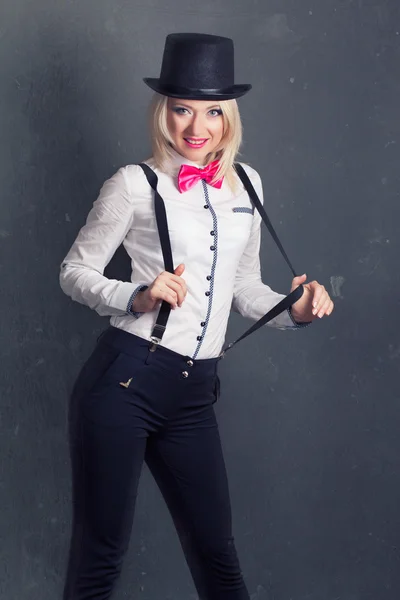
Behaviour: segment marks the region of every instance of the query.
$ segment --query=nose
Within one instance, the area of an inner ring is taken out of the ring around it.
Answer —
[[[198,138],[202,137],[206,137],[204,134],[205,129],[204,128],[204,123],[202,115],[198,114],[194,114],[186,130],[187,135]]]

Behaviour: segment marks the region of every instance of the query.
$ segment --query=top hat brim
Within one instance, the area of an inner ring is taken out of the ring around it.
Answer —
[[[249,84],[239,84],[231,86],[227,88],[219,89],[195,89],[162,84],[158,78],[144,78],[143,81],[152,89],[158,93],[170,97],[195,100],[226,100],[239,98],[248,92],[253,87]]]

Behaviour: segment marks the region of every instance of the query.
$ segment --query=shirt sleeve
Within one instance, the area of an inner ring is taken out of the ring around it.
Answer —
[[[274,291],[267,285],[262,282],[259,256],[261,237],[261,216],[255,209],[252,227],[249,239],[239,263],[235,279],[232,309],[243,316],[257,321],[282,300],[285,296]],[[286,310],[269,322],[268,326],[286,330],[299,329],[302,325],[295,322],[289,311]],[[263,193],[261,179],[257,172],[247,165],[243,165],[262,203],[263,203]]]
[[[134,291],[131,296],[128,302],[127,311],[128,313],[133,315],[137,318],[143,314],[142,312],[134,311],[133,308],[133,304],[136,297],[138,293],[147,289],[149,287],[146,285],[139,285]]]
[[[88,306],[102,316],[108,316],[129,314],[137,318],[139,314],[130,312],[133,297],[138,288],[147,282],[135,281],[127,282],[108,278],[103,275],[105,268],[123,241],[132,224],[134,209],[125,166],[104,183],[96,200],[86,219],[86,223],[79,232],[73,244],[61,265],[59,279],[62,290],[75,301]]]

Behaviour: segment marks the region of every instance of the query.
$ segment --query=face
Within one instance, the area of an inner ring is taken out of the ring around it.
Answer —
[[[183,100],[172,98],[168,98],[167,107],[167,126],[173,142],[174,149],[180,154],[189,160],[200,164],[204,164],[207,155],[215,150],[221,142],[224,127],[222,110],[219,104],[212,101],[198,100]]]

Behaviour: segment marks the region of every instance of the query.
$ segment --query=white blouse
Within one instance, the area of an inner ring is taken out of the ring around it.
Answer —
[[[234,194],[225,180],[220,190],[200,181],[187,192],[180,193],[177,186],[177,175],[181,164],[194,164],[175,152],[170,165],[170,175],[155,168],[152,159],[145,161],[158,175],[158,190],[165,203],[174,265],[185,264],[182,276],[186,281],[188,292],[182,306],[171,311],[161,345],[193,359],[217,357],[222,349],[231,308],[246,317],[258,320],[284,297],[261,281],[259,254],[261,217],[253,208],[247,193],[238,179],[238,190]],[[60,282],[62,290],[74,300],[90,307],[102,316],[111,316],[110,325],[149,340],[159,309],[140,314],[129,311],[134,298],[142,286],[151,284],[164,269],[164,265],[154,211],[154,195],[141,168],[136,165],[129,165],[120,169],[105,182],[71,248],[61,265]],[[132,271],[130,282],[108,279],[103,274],[105,268],[122,242],[131,260]],[[283,329],[295,329],[299,327],[293,320],[287,310],[268,324]],[[244,164],[245,169],[262,201],[263,197],[261,179],[254,169]]]

